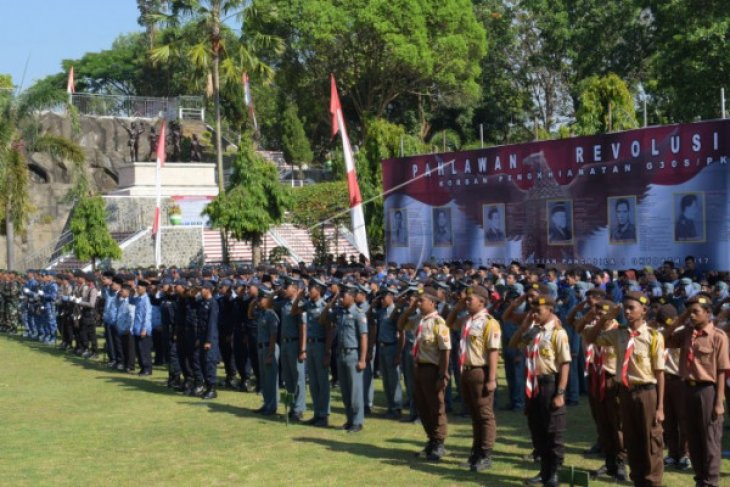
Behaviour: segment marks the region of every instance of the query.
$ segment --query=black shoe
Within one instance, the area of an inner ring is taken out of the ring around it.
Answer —
[[[197,385],[192,391],[192,396],[197,396],[202,397],[206,390],[202,385]]]
[[[151,376],[152,374],[153,373],[149,370],[143,370],[138,373],[138,376]]]
[[[263,406],[257,409],[252,411],[252,412],[256,414],[260,414],[264,412],[266,410]]]
[[[129,368],[125,369],[126,373],[130,374],[134,374],[135,373],[135,369],[133,368]]]
[[[312,424],[316,427],[327,428],[329,425],[328,420],[325,416],[325,418],[320,418]]]
[[[541,462],[541,458],[540,456],[533,453],[529,453],[531,454],[527,454],[522,457],[522,460],[529,462],[535,463],[539,463]]]
[[[400,420],[402,416],[401,410],[396,410],[392,411],[388,411],[384,416],[386,419],[395,420]]]
[[[290,412],[289,415],[289,421],[294,422],[302,422],[303,417],[301,413],[296,413]]]
[[[271,416],[276,414],[276,410],[265,410],[260,413],[263,416]]]
[[[676,463],[675,466],[677,470],[684,471],[690,470],[692,466],[689,458],[685,457],[681,457]]]
[[[626,481],[627,476],[626,473],[626,468],[624,463],[620,461],[617,465],[616,474],[613,476],[617,479],[615,480],[622,482]]]
[[[460,467],[468,469],[471,469],[478,459],[478,455],[476,453],[472,452],[468,458],[467,461],[460,464]]]
[[[115,369],[117,366],[117,362],[115,361],[110,361],[107,363],[107,367],[111,369]]]
[[[557,473],[550,476],[547,481],[543,483],[543,487],[557,487],[559,486]]]
[[[239,384],[238,389],[241,392],[249,392],[249,390],[245,379],[242,379]]]
[[[348,422],[348,423],[343,424],[340,429],[347,431],[354,426],[353,425],[353,424]]]
[[[492,465],[492,461],[491,456],[487,455],[486,456],[482,456],[477,459],[475,463],[471,466],[470,470],[474,472],[478,472],[489,469]]]
[[[434,447],[435,446],[433,442],[429,440],[422,450],[414,455],[419,458],[426,459],[430,454]]]
[[[443,456],[445,455],[446,451],[443,443],[438,442],[434,446],[426,457],[426,460],[432,462],[436,462],[440,461]]]
[[[235,387],[232,379],[226,379],[224,383],[224,387],[228,389],[235,389]]]
[[[368,417],[370,417],[372,414],[372,408],[368,406],[366,406],[364,410],[364,415]]]
[[[215,387],[209,387],[202,396],[203,401],[204,400],[211,400],[217,398],[217,393]]]
[[[91,352],[91,354],[87,358],[91,360],[96,360],[98,358],[98,354],[95,352]]]
[[[605,475],[609,475],[613,476],[608,467],[605,463],[598,470],[593,473],[593,477],[596,478]]]
[[[315,423],[319,421],[319,418],[315,416],[306,421],[302,421],[302,424],[310,426],[314,425]]]
[[[362,425],[354,425],[348,429],[347,432],[348,433],[357,433],[361,431],[362,431],[363,427]]]

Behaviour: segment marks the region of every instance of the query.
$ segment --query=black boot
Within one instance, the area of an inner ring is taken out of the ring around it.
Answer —
[[[207,400],[211,400],[217,398],[217,394],[215,385],[209,385],[202,396],[202,399]]]
[[[480,451],[476,458],[476,460],[471,467],[471,471],[478,472],[491,468],[492,464],[492,457],[490,449],[485,451]]]

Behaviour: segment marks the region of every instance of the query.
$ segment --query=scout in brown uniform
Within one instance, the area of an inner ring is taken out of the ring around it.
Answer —
[[[436,290],[430,287],[419,290],[418,302],[422,317],[415,330],[415,339],[412,353],[414,358],[414,398],[416,407],[424,429],[428,437],[428,443],[419,456],[423,456],[430,461],[439,461],[445,453],[444,444],[447,434],[447,419],[444,398],[445,387],[449,380],[447,369],[451,347],[450,332],[445,321],[438,313],[436,308],[439,301]]]
[[[685,397],[684,385],[679,374],[680,349],[676,348],[665,348],[665,386],[664,409],[665,418],[663,423],[664,441],[668,450],[668,454],[664,459],[664,466],[675,466],[679,469],[684,470],[690,468],[690,462],[688,457],[685,415]],[[650,322],[650,326],[656,328],[664,337],[667,344],[671,334],[680,327],[676,309],[673,305],[657,301],[658,305],[656,310],[655,319]]]
[[[587,344],[581,334],[586,326],[595,326],[595,313],[588,320],[587,316],[602,301],[606,299],[606,292],[599,288],[593,288],[586,291],[584,300],[579,303],[571,310],[566,318],[567,324],[573,327],[582,338],[582,345],[585,377],[587,378],[589,407],[596,427],[597,437],[595,444],[584,453],[593,454],[605,453],[603,445],[604,441],[601,437],[602,430],[599,425],[598,409],[600,400],[596,393],[599,389],[597,383],[600,367],[594,366],[600,358],[600,348],[592,344]],[[582,313],[582,317],[578,318],[578,313]]]
[[[596,424],[601,448],[605,456],[605,464],[596,472],[595,476],[606,474],[615,478],[620,481],[624,481],[626,477],[625,467],[626,451],[623,445],[623,439],[619,409],[619,383],[616,379],[617,365],[616,351],[614,347],[588,344],[592,351],[590,355],[589,395],[591,399],[592,410]],[[591,310],[576,324],[576,330],[584,339],[590,330],[597,326],[603,326],[603,330],[611,330],[619,328],[619,323],[612,317],[605,316],[614,308],[612,301],[604,300],[595,302]]]
[[[719,486],[720,478],[721,450],[723,424],[725,380],[726,371],[730,368],[730,359],[728,355],[728,339],[726,334],[712,324],[712,303],[710,298],[703,295],[697,295],[687,301],[687,312],[691,325],[672,334],[668,345],[681,348],[679,364],[680,375],[685,382],[686,415],[689,452],[695,474],[696,486]]]
[[[493,409],[494,401],[494,392],[497,386],[496,376],[499,351],[501,347],[501,328],[499,322],[489,315],[486,308],[490,295],[487,289],[480,286],[473,288],[467,297],[459,301],[447,320],[449,326],[460,331],[459,364],[461,371],[461,396],[466,403],[472,419],[473,443],[470,457],[465,465],[473,471],[479,471],[489,468],[492,462],[491,457],[496,435],[496,423]],[[458,314],[466,308],[469,313],[467,317],[457,321]]]
[[[526,412],[534,446],[541,459],[540,474],[526,482],[531,485],[541,484],[549,487],[558,486],[557,469],[562,463],[564,455],[564,433],[566,425],[566,410],[564,398],[571,358],[568,337],[559,320],[553,313],[554,301],[548,296],[540,296],[535,303],[537,307],[526,316],[519,330],[514,334],[509,343],[509,347],[527,346],[526,389]]]
[[[625,294],[623,302],[624,313],[629,325],[627,329],[616,329],[606,330],[605,328],[618,313],[618,307],[614,307],[602,317],[598,325],[589,330],[585,337],[588,343],[594,343],[600,346],[611,346],[615,348],[620,361],[618,378],[620,382],[620,409],[624,443],[627,448],[631,479],[636,486],[661,486],[663,472],[663,448],[662,433],[664,386],[664,341],[661,334],[647,326],[645,318],[649,303],[648,298],[641,292],[633,291]]]

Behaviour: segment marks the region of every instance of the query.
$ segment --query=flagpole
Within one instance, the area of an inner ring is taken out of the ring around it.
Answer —
[[[158,144],[156,152],[156,200],[155,219],[153,223],[153,233],[155,240],[155,264],[156,268],[160,267],[162,261],[161,238],[162,227],[161,224],[161,169],[166,156],[165,151],[165,141],[166,133],[165,120],[163,119],[159,135]]]

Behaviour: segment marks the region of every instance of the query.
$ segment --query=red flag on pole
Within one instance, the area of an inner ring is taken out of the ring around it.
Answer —
[[[72,66],[71,66],[69,71],[67,85],[67,93],[70,94],[76,93],[75,92],[74,71],[74,67]]]
[[[163,119],[160,131],[156,151],[157,160],[156,173],[156,207],[152,230],[152,235],[156,236],[159,230],[161,223],[161,169],[164,165],[166,156],[165,148],[166,124]],[[160,252],[158,242],[156,242],[156,258]]]
[[[361,195],[356,173],[352,148],[347,134],[335,80],[334,75],[331,74],[331,91],[330,112],[332,115],[332,135],[334,137],[339,132],[341,136],[346,166],[352,229],[354,236],[355,242],[358,252],[362,254],[369,260],[369,254]]]

